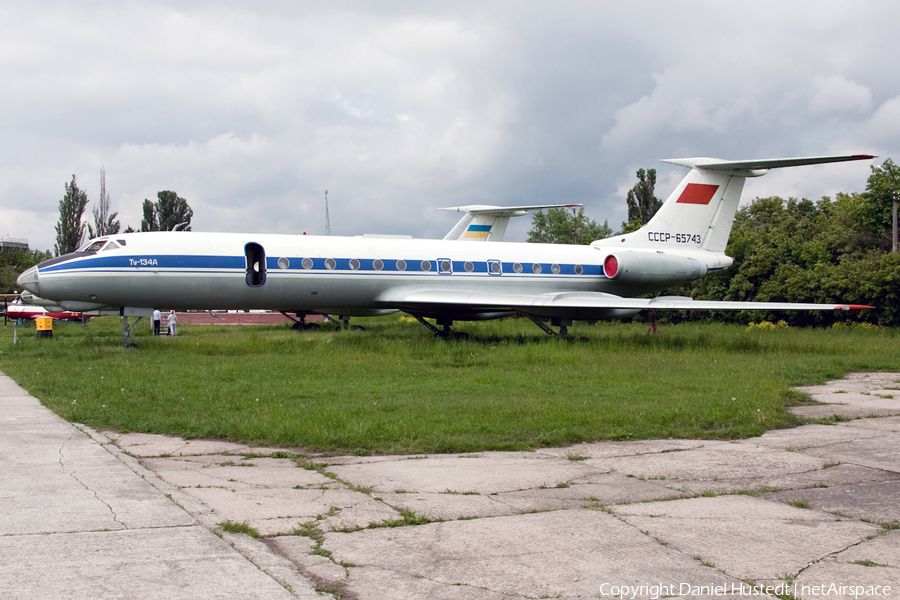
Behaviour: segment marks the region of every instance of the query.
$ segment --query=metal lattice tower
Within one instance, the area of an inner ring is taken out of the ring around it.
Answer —
[[[330,236],[330,222],[328,204],[327,194],[329,193],[325,189],[325,223],[326,235]]]

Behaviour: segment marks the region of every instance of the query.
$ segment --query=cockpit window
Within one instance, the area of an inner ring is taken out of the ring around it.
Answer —
[[[127,241],[123,239],[118,239],[116,240],[120,246],[124,247],[127,245]]]
[[[82,249],[81,252],[88,252],[93,253],[97,252],[106,244],[107,240],[105,239],[98,239]]]
[[[110,240],[108,244],[103,248],[103,251],[106,251],[116,249],[120,247],[115,241]]]

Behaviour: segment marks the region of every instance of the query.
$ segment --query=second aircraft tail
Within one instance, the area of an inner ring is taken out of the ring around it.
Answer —
[[[716,252],[724,252],[731,230],[745,179],[763,175],[773,168],[872,159],[872,155],[842,155],[817,157],[731,161],[709,158],[668,159],[663,161],[692,169],[648,223],[637,231],[614,237],[616,241],[621,240],[620,248],[642,248],[663,250],[700,249]]]

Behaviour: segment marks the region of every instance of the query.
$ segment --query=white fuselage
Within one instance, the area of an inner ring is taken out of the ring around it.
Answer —
[[[461,241],[181,232],[157,232],[109,236],[113,243],[91,254],[72,254],[39,266],[39,275],[29,284],[25,273],[21,282],[38,295],[85,309],[102,307],[175,307],[185,309],[263,309],[352,315],[373,314],[398,308],[391,299],[418,289],[463,291],[498,294],[539,294],[565,292],[599,292],[627,296],[663,289],[684,280],[637,285],[613,281],[604,272],[603,263],[616,243],[616,238],[586,246],[515,243],[491,244]],[[723,254],[687,248],[676,254],[695,257],[711,271],[732,264]],[[252,264],[264,255],[264,273]],[[462,311],[479,312],[477,306]],[[641,252],[659,254],[656,249]]]

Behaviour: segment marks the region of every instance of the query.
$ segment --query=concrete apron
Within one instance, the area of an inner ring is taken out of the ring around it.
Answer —
[[[900,374],[872,373],[802,389],[824,405],[807,405],[794,410],[814,418],[847,415],[833,425],[809,425],[736,442],[684,440],[594,443],[540,451],[410,456],[322,457],[296,449],[257,448],[232,443],[140,434],[103,434],[63,422],[8,379],[0,376],[0,478],[0,598],[132,597],[151,598],[301,597],[462,599],[692,597],[790,594],[802,598],[900,597],[900,531],[890,524],[900,523],[900,405]],[[222,532],[220,523],[249,524],[261,537]]]

